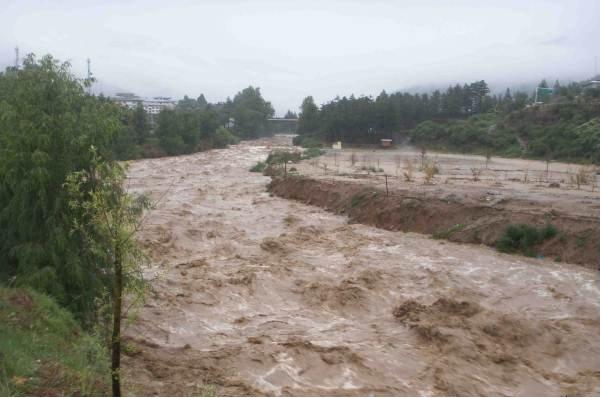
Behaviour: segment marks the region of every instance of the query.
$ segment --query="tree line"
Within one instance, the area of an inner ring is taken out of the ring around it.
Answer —
[[[211,103],[201,93],[196,99],[186,96],[178,102],[174,109],[163,109],[159,114],[153,129],[141,103],[122,120],[127,127],[126,133],[119,137],[120,142],[115,147],[117,156],[121,159],[185,154],[217,148],[223,148],[228,145],[237,143],[241,139],[251,139],[270,134],[267,119],[273,116],[274,110],[270,103],[263,98],[259,88],[249,86],[236,94],[233,99],[228,98],[225,102]]]
[[[513,120],[521,119],[518,115],[534,102],[536,95],[520,91],[513,93],[508,87],[503,94],[492,95],[486,81],[481,80],[468,84],[450,86],[444,91],[435,90],[431,93],[416,94],[401,92],[389,94],[384,91],[374,99],[370,96],[338,97],[318,107],[311,96],[305,98],[301,104],[298,122],[296,143],[309,146],[327,142],[341,141],[353,144],[377,144],[381,138],[401,137],[421,146],[459,151],[491,151],[511,156],[526,155],[536,157],[546,150],[561,158],[587,159],[594,158],[593,150],[586,150],[584,144],[578,146],[572,145],[569,151],[562,150],[566,140],[560,138],[561,134],[571,135],[574,130],[566,131],[594,118],[591,110],[599,107],[599,88],[591,87],[585,82],[562,85],[556,81],[549,96],[541,96],[538,100],[544,103],[544,113],[555,113],[546,123],[541,117],[528,117],[533,111],[526,111],[519,128],[514,128]],[[596,142],[586,129],[578,132],[579,142]],[[552,142],[547,149],[542,151],[540,141],[551,137]],[[547,82],[543,79],[537,87],[548,88]],[[528,134],[530,126],[536,132]],[[527,148],[521,147],[525,141]],[[550,109],[564,109],[555,111]]]

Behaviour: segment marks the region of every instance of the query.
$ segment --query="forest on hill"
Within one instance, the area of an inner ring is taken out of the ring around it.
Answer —
[[[563,85],[557,82],[550,88],[544,79],[539,85],[539,98],[524,92],[511,93],[508,88],[503,95],[492,95],[486,81],[479,81],[469,84],[451,86],[444,92],[437,90],[429,94],[391,93],[383,92],[374,99],[366,96],[336,98],[318,108],[312,97],[305,98],[301,106],[298,125],[296,143],[307,146],[338,141],[351,144],[377,144],[381,138],[401,137],[402,144],[411,144],[426,148],[471,153],[485,153],[515,157],[545,158],[599,163],[599,88],[588,81]]]

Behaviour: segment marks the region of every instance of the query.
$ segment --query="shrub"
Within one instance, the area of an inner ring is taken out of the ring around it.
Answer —
[[[520,252],[527,255],[534,256],[533,247],[534,246],[552,238],[557,235],[557,229],[552,225],[548,224],[544,227],[540,229],[530,225],[524,224],[519,224],[515,225],[509,225],[501,237],[497,241],[496,246],[498,250],[507,253]]]
[[[426,184],[430,184],[431,183],[434,176],[439,173],[439,169],[437,163],[434,161],[426,161],[425,165],[424,165],[423,169],[425,176],[424,175],[424,180]]]
[[[301,158],[304,159],[309,159],[321,156],[326,152],[318,148],[308,148],[302,153]]]
[[[266,166],[267,166],[266,162],[260,161],[248,170],[251,172],[263,172]]]
[[[546,240],[550,239],[556,236],[558,232],[555,226],[551,225],[552,224],[548,224],[542,228],[541,233],[541,237],[543,241]]]
[[[314,136],[300,135],[299,135],[293,138],[293,145],[302,146],[300,147],[309,148],[317,148],[322,147],[324,146],[324,142],[320,139]]]
[[[413,163],[410,159],[406,159],[405,162],[405,168],[404,177],[407,182],[411,182],[413,179],[413,172],[414,168]]]
[[[219,127],[214,133],[213,140],[213,144],[215,148],[224,148],[229,145],[237,144],[240,140],[239,138],[227,129],[223,127]]]
[[[268,156],[266,162],[268,164],[281,164],[290,162],[297,163],[301,160],[302,157],[300,152],[291,152],[283,150],[273,150]]]

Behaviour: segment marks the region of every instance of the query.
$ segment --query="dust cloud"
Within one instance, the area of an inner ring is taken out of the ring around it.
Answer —
[[[128,181],[131,192],[146,192],[159,201],[138,238],[150,253],[152,265],[145,271],[151,287],[147,301],[126,328],[125,384],[129,394],[164,395],[599,395],[599,272],[579,266],[501,254],[485,247],[438,241],[419,234],[392,232],[358,224],[349,224],[346,217],[332,214],[318,208],[271,196],[264,188],[270,179],[247,169],[267,155],[271,147],[291,144],[288,136],[245,143],[225,149],[184,156],[136,161],[131,164]]]

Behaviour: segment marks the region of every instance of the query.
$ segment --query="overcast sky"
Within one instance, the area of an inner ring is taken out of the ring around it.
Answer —
[[[389,92],[407,88],[445,86],[451,83],[485,79],[494,86],[547,79],[582,79],[594,75],[599,55],[599,0],[507,0],[487,1],[481,0],[329,1],[199,1],[111,1],[54,1],[0,0],[0,67],[14,63],[14,47],[19,46],[21,53],[52,54],[62,60],[70,60],[75,73],[84,77],[87,57],[92,58],[92,72],[98,80],[97,89],[109,94],[119,89],[145,96],[196,96],[203,92],[210,102],[220,101],[249,85],[258,86],[280,116],[289,108],[296,110],[305,96],[313,95],[319,105],[338,95],[377,95],[383,88]]]

